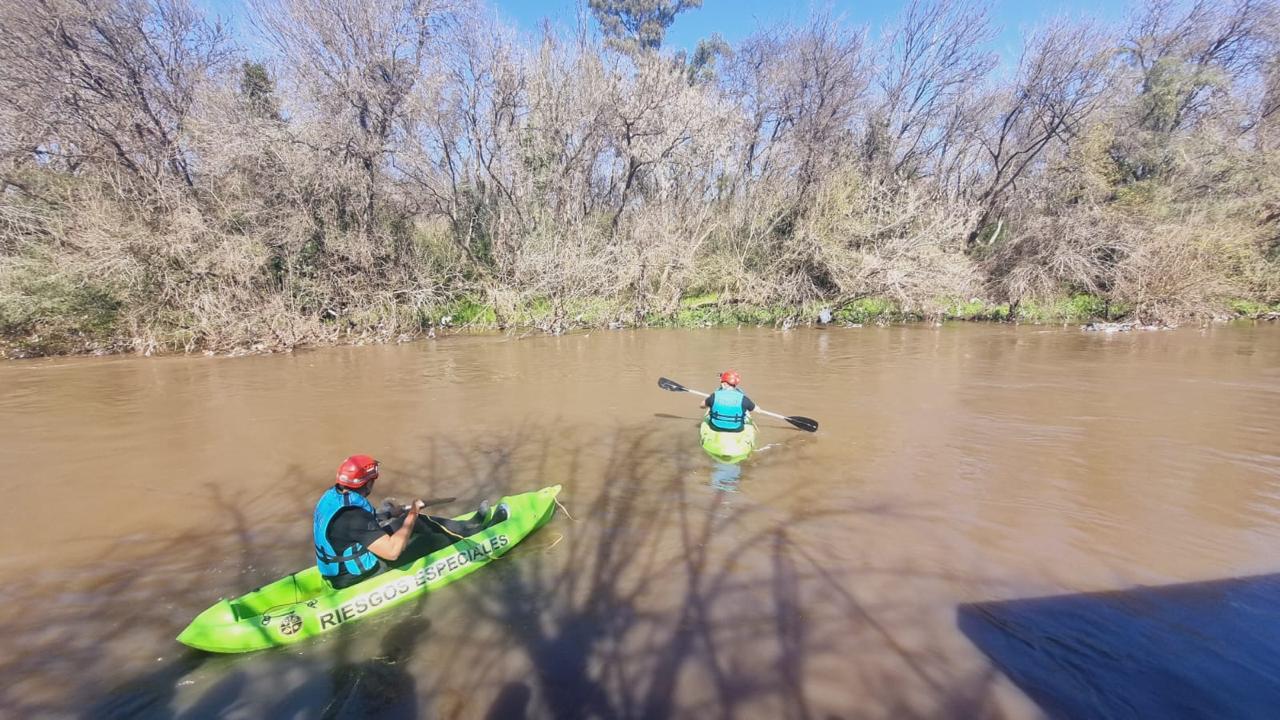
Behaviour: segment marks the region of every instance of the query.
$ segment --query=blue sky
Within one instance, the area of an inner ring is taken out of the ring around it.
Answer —
[[[904,3],[887,0],[831,0],[827,2],[813,3],[770,0],[704,0],[702,8],[687,11],[678,17],[668,34],[667,44],[672,47],[690,49],[702,38],[718,32],[731,43],[741,40],[758,28],[793,21],[803,21],[811,9],[827,9],[850,24],[870,26],[873,37],[877,37],[881,26],[900,12]],[[1057,16],[1077,17],[1091,16],[1110,23],[1120,22],[1133,1],[1081,0],[991,0],[991,17],[1002,30],[993,47],[1006,58],[1016,57],[1020,51],[1022,39],[1028,30]],[[519,28],[531,33],[536,32],[544,18],[565,27],[573,27],[580,0],[486,0],[487,4]],[[232,21],[233,30],[241,27],[245,13],[243,0],[194,0],[199,5]]]
[[[793,21],[802,22],[813,9],[827,9],[850,24],[870,26],[873,37],[877,37],[880,27],[900,13],[906,3],[887,0],[836,0],[815,3],[768,0],[704,0],[702,8],[687,11],[679,16],[669,32],[667,42],[670,46],[692,49],[700,39],[717,31],[732,44],[748,36],[758,28]],[[1130,4],[1124,0],[995,0],[989,4],[994,23],[1004,29],[995,42],[995,49],[1006,56],[1017,56],[1026,31],[1056,16],[1078,17],[1089,16],[1112,23],[1121,21]],[[568,26],[575,20],[577,2],[573,0],[489,0],[488,4],[526,30],[536,30],[544,16]]]

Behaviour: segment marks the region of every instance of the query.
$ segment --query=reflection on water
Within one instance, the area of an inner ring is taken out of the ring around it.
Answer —
[[[715,461],[711,473],[711,488],[726,492],[737,492],[739,483],[743,470],[741,464],[732,464]]]
[[[604,717],[848,718],[853,717],[1038,717],[1056,710],[1038,667],[1076,666],[1070,654],[1011,657],[955,614],[962,605],[998,619],[998,637],[1110,652],[1129,595],[1096,595],[1141,586],[1171,586],[1276,573],[1280,478],[1280,329],[1242,327],[1100,337],[1071,329],[947,326],[902,328],[615,332],[523,339],[476,337],[382,347],[339,348],[257,358],[68,359],[0,364],[0,454],[25,473],[5,487],[22,500],[0,522],[1,619],[0,717],[312,717],[372,714],[451,718]],[[378,456],[384,472],[375,498],[455,496],[460,514],[480,500],[560,482],[569,512],[464,582],[286,651],[223,658],[187,652],[172,639],[191,618],[221,596],[233,596],[311,563],[310,512],[341,458],[356,451]],[[697,442],[698,398],[657,390],[655,377],[708,378],[725,366],[737,367],[763,407],[820,420],[816,436],[761,419],[762,452],[741,465],[712,467]],[[1211,603],[1176,602],[1162,632],[1208,649],[1244,626],[1213,622]],[[1273,658],[1243,642],[1219,666],[1208,652],[1193,667],[1277,686]],[[1252,709],[1187,696],[1188,716],[1237,716]],[[1127,685],[1115,682],[1079,713],[1105,716]],[[1165,655],[1192,652],[1148,632],[1128,633]],[[1082,603],[1023,605],[1022,598],[1080,598]]]

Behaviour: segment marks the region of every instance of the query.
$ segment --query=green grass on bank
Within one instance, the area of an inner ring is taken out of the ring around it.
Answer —
[[[833,326],[957,321],[1070,324],[1131,319],[1132,308],[1083,293],[1046,302],[994,303],[976,298],[938,300],[931,309],[905,308],[885,297],[863,297],[838,306],[820,303],[799,306],[750,304],[707,292],[683,297],[671,312],[653,310],[638,318],[630,306],[603,298],[565,299],[558,304],[549,298],[534,298],[513,306],[500,307],[482,295],[468,295],[439,306],[416,310],[405,308],[409,320],[423,331],[487,331],[525,328],[535,331],[556,332],[597,327],[642,326],[676,328],[700,328],[747,325],[762,326],[817,325],[824,313]],[[132,345],[122,318],[122,304],[107,284],[69,284],[64,278],[14,274],[0,292],[0,358],[127,350]],[[1239,299],[1224,304],[1220,318],[1260,319],[1280,317],[1280,305]],[[163,351],[202,350],[182,319],[173,316]],[[354,327],[377,320],[351,316],[344,319]]]
[[[1265,303],[1249,300],[1238,299],[1230,302],[1229,305],[1230,309],[1237,317],[1249,319],[1254,319],[1271,316],[1280,315],[1280,302],[1269,306]]]
[[[465,296],[437,308],[424,311],[421,316],[421,321],[424,328],[433,326],[466,328],[471,327],[490,327],[496,325],[497,317],[494,307],[480,298]]]
[[[1025,301],[1015,306],[972,298],[939,301],[932,310],[905,308],[885,297],[862,297],[838,307],[818,302],[802,306],[752,304],[724,298],[713,292],[683,297],[673,312],[652,311],[643,315],[643,326],[678,328],[698,328],[737,325],[794,325],[817,324],[824,310],[829,312],[832,325],[851,325],[946,321],[1015,322],[1034,324],[1067,324],[1130,319],[1133,309],[1126,304],[1109,303],[1095,295],[1079,294],[1045,302]],[[469,296],[425,317],[426,325],[487,330],[503,327],[543,328],[559,318],[561,329],[597,327],[610,324],[637,325],[629,309],[603,298],[565,300],[558,316],[553,303],[545,298],[535,299],[505,313],[490,304]],[[1263,318],[1280,311],[1280,303],[1274,306],[1252,301],[1232,300],[1223,313],[1242,318]]]
[[[73,283],[67,277],[46,272],[43,267],[34,266],[9,275],[0,290],[0,348],[7,346],[17,355],[30,356],[91,352],[108,346],[120,334],[119,317],[122,305],[110,286],[102,282]]]

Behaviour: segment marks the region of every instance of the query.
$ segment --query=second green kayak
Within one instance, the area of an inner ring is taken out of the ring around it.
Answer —
[[[391,569],[348,588],[334,589],[320,574],[315,565],[233,599],[224,599],[198,615],[177,639],[188,646],[210,652],[229,653],[247,652],[295,643],[398,604],[459,579],[505,554],[517,543],[550,520],[555,510],[555,499],[562,486],[556,485],[536,491],[502,498],[510,510],[508,518],[447,546],[425,555],[410,556]]]
[[[757,431],[753,420],[748,416],[744,429],[739,432],[722,432],[713,430],[705,418],[700,424],[700,437],[702,448],[711,456],[717,460],[728,463],[738,463],[748,458],[755,448]]]

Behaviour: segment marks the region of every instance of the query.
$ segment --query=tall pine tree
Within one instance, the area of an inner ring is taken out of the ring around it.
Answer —
[[[661,47],[666,33],[678,14],[684,11],[701,7],[702,0],[589,0],[589,7],[611,45],[625,51],[652,51]]]

